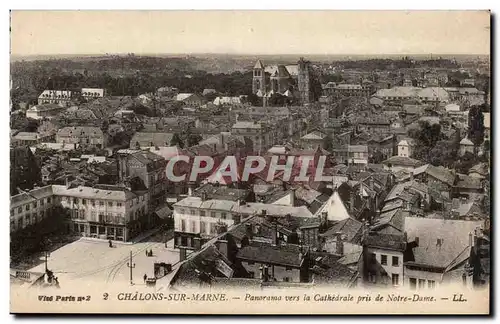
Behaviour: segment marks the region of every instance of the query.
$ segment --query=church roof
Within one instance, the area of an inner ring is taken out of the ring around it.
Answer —
[[[256,65],[255,63],[254,69],[264,69],[264,65],[262,63],[260,59],[258,61],[257,59]]]
[[[278,65],[277,68],[272,75],[274,77],[290,77],[290,74],[287,69],[284,65]]]

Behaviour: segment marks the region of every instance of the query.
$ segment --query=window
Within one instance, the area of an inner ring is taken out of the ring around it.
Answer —
[[[37,208],[37,202],[34,202],[33,204],[33,208]]]
[[[428,288],[433,289],[435,288],[435,281],[433,280],[428,280]]]
[[[394,286],[398,286],[399,284],[399,274],[392,274],[392,285]]]
[[[197,222],[193,221],[191,223],[191,232],[194,232],[192,233],[196,232],[196,223]]]
[[[283,280],[285,282],[290,282],[291,281],[289,277],[284,277]]]
[[[393,256],[392,259],[392,266],[396,266],[395,267],[399,266],[399,258],[397,256]]]
[[[122,203],[120,202],[118,202],[117,205],[117,207],[122,207]]]
[[[418,281],[418,285],[419,289],[424,288],[425,288],[425,280],[423,279],[419,279]]]
[[[104,206],[104,201],[99,201],[99,205],[102,206]]]
[[[181,231],[184,232],[185,232],[186,228],[186,222],[185,220],[181,220]]]
[[[95,207],[95,200],[91,200],[91,206],[94,207]]]
[[[22,213],[22,207],[18,207],[18,213]]]
[[[415,278],[409,278],[410,288],[413,290],[417,289],[416,288],[417,279]]]
[[[376,274],[372,272],[368,272],[368,281],[371,283],[376,283]]]
[[[200,216],[204,217],[205,215],[206,217],[206,212],[204,211],[200,211]]]
[[[211,212],[210,215],[210,217],[215,218],[216,218],[216,212]]]
[[[113,207],[113,202],[108,202],[108,206],[111,207]]]
[[[195,210],[191,209],[190,212],[191,215],[196,215],[196,214]]]
[[[14,209],[10,209],[10,214],[11,216],[14,215]]]
[[[30,205],[28,205],[30,204],[26,205],[26,211],[29,211],[30,209]]]
[[[288,267],[287,265],[286,270],[287,271],[292,271],[292,267]]]
[[[91,221],[96,221],[96,213],[97,212],[93,211],[91,213]]]
[[[226,219],[226,213],[221,213],[221,217],[222,219]]]
[[[387,255],[383,255],[382,253],[381,258],[381,264],[383,265],[387,265]]]
[[[200,233],[206,233],[206,223],[204,222],[200,222]]]
[[[78,204],[78,198],[73,198],[73,202],[74,204]]]

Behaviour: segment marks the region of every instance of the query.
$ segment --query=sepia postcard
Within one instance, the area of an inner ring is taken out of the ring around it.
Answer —
[[[15,11],[10,13],[10,313],[187,314],[411,314],[490,315],[491,104],[490,11]]]

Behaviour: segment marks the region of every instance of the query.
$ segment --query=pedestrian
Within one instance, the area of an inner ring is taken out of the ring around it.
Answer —
[[[144,274],[143,278],[144,282],[145,284],[147,279],[147,274]]]
[[[151,248],[150,253],[151,258],[153,256],[153,252]]]
[[[149,254],[149,253],[147,249],[145,250],[145,254],[148,258]]]
[[[112,242],[110,239],[108,242],[109,243],[109,247],[112,248],[113,247]]]

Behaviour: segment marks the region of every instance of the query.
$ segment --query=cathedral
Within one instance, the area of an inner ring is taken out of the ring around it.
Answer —
[[[258,59],[253,69],[253,75],[252,92],[260,97],[269,97],[274,94],[278,93],[287,97],[294,98],[302,104],[307,104],[311,102],[313,98],[311,88],[311,70],[310,63],[302,58],[294,65],[283,65],[283,64],[264,66],[264,64]]]

